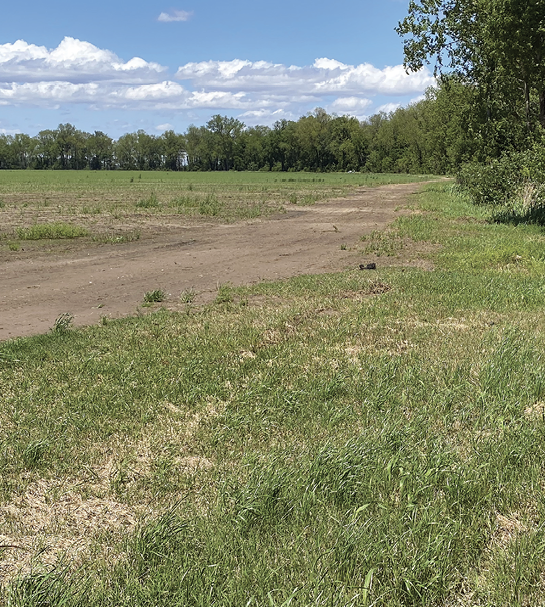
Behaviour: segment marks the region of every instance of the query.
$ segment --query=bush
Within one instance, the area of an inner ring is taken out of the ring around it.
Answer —
[[[468,193],[475,205],[491,205],[499,208],[494,211],[494,220],[499,221],[508,221],[532,223],[544,223],[545,215],[545,149],[542,144],[536,143],[526,151],[507,154],[487,164],[473,162],[464,164],[458,172],[457,181],[461,188]]]

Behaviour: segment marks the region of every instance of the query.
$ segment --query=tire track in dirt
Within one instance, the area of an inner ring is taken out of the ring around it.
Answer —
[[[228,225],[190,226],[136,242],[116,245],[98,245],[49,257],[39,253],[29,258],[5,262],[0,267],[0,341],[49,331],[60,313],[68,312],[74,315],[74,325],[88,325],[98,322],[102,316],[115,318],[136,313],[146,291],[162,288],[174,302],[184,290],[192,289],[198,294],[197,303],[214,299],[219,285],[227,282],[238,285],[285,278],[301,274],[330,272],[358,266],[363,260],[362,255],[349,250],[359,242],[361,235],[384,228],[400,214],[409,213],[404,207],[410,195],[419,190],[421,184],[401,184],[359,189],[349,196],[316,203],[307,207],[292,206],[285,214],[266,219]],[[348,250],[340,250],[344,244]]]

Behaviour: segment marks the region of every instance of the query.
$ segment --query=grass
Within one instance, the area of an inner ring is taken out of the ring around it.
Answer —
[[[109,321],[102,325],[0,343],[0,465],[1,543],[20,547],[0,550],[1,575],[6,575],[1,600],[11,605],[61,604],[68,605],[385,605],[542,605],[545,595],[545,551],[543,473],[545,453],[545,340],[542,231],[534,226],[500,225],[490,221],[486,209],[472,207],[449,186],[432,186],[418,198],[419,214],[399,218],[385,237],[371,239],[389,251],[387,240],[434,242],[431,271],[403,267],[296,278],[244,288],[222,285],[215,303],[174,313],[161,310],[143,317]]]
[[[146,292],[144,296],[144,303],[156,303],[165,301],[166,297],[166,293],[163,290],[158,289]]]
[[[68,224],[61,222],[55,223],[39,223],[26,227],[16,228],[17,237],[21,240],[34,240],[57,239],[69,239],[83,237],[89,234],[88,230],[82,227]]]
[[[99,234],[92,236],[92,241],[95,242],[105,244],[121,244],[136,241],[140,239],[140,231],[129,231],[119,234],[109,234],[105,233]]]

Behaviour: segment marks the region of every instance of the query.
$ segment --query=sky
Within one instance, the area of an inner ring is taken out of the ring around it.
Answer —
[[[169,129],[183,133],[190,125],[203,126],[215,113],[235,117],[248,126],[273,124],[280,119],[295,120],[320,106],[331,114],[355,116],[361,120],[380,111],[389,111],[419,99],[434,81],[429,69],[407,75],[403,67],[403,42],[393,30],[408,11],[408,0],[277,0],[268,3],[245,0],[173,0],[95,0],[87,2],[29,0],[5,3],[0,22],[0,134],[36,133],[68,122],[86,132],[102,131],[115,138],[140,129],[157,135]]]

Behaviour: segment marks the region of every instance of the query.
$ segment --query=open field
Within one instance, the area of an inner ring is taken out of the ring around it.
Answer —
[[[545,400],[544,233],[540,227],[491,223],[486,209],[473,207],[448,184],[432,184],[410,202],[415,213],[402,215],[385,233],[371,232],[360,243],[364,254],[389,263],[372,273],[353,270],[239,287],[222,286],[213,303],[193,307],[189,292],[180,312],[161,311],[81,329],[62,322],[49,334],[0,343],[0,576],[6,605],[166,606],[177,605],[314,605],[357,606],[543,605],[545,598],[544,462],[545,450]],[[407,267],[404,256],[411,245],[421,251],[422,267]]]
[[[41,251],[74,250],[90,244],[120,244],[175,230],[182,226],[248,220],[285,212],[287,208],[345,195],[357,187],[421,181],[427,178],[393,174],[387,175],[335,173],[330,174],[209,172],[205,173],[182,172],[68,171],[1,171],[0,176],[0,261],[12,259],[23,249],[27,252],[37,250]],[[45,227],[52,224],[67,226],[65,235],[59,227],[56,239]],[[67,241],[74,226],[85,231],[75,240]],[[36,237],[27,237],[31,226]]]
[[[224,216],[203,220],[201,216],[164,215],[160,209],[144,217],[137,232],[134,228],[133,218],[118,215],[119,234],[98,238],[96,225],[52,220],[33,223],[28,221],[15,229],[18,240],[5,239],[3,268],[0,274],[0,306],[4,312],[0,320],[0,340],[48,331],[59,314],[72,313],[76,325],[94,324],[103,317],[112,318],[135,313],[141,308],[146,291],[165,291],[164,305],[176,310],[181,292],[194,291],[193,302],[202,303],[212,300],[221,284],[239,285],[309,273],[324,273],[358,266],[363,260],[362,253],[371,243],[360,243],[360,236],[382,229],[406,210],[407,197],[419,189],[419,183],[405,183],[372,187],[325,187],[320,196],[328,192],[335,195],[333,199],[315,201],[311,204],[297,202],[310,177],[294,174],[291,195],[295,198],[282,212],[230,222],[226,221],[227,211],[235,209],[241,202],[230,190],[231,174],[225,174],[221,180],[212,175],[202,179],[209,185],[211,180],[225,184],[214,197],[224,196]],[[256,180],[261,175],[243,174],[240,182]],[[332,183],[353,176],[331,175],[329,179]],[[119,199],[118,208],[123,208],[122,190],[116,193]],[[367,181],[378,182],[382,180],[366,176]]]

